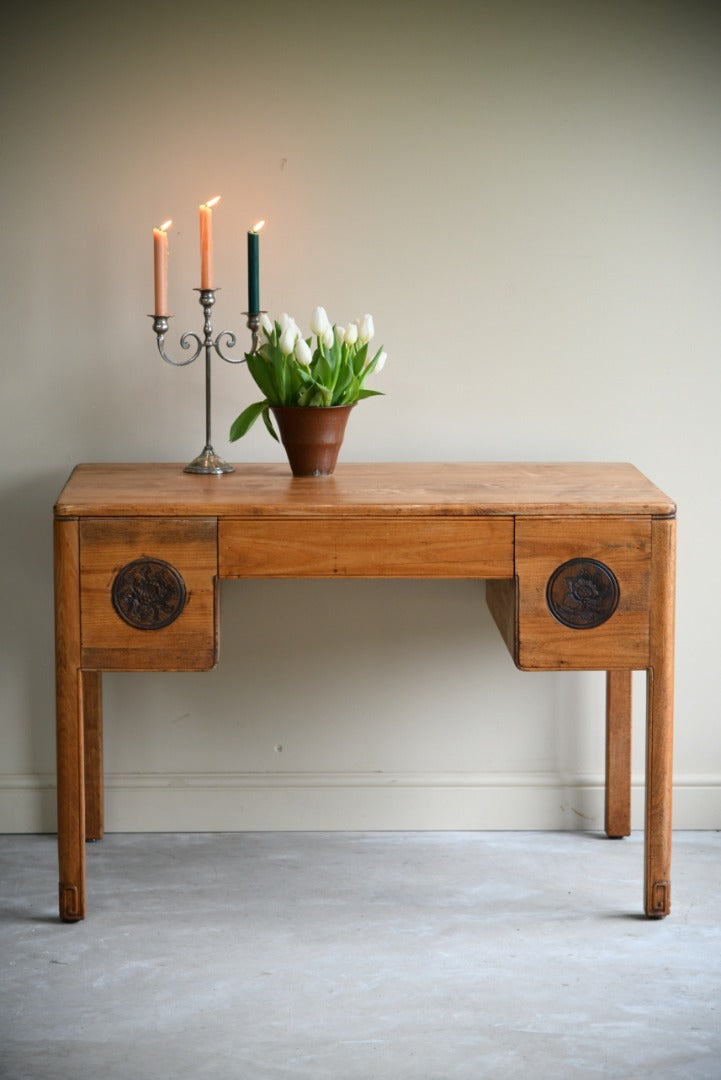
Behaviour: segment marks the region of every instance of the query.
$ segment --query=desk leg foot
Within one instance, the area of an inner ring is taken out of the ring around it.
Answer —
[[[78,887],[74,885],[65,885],[61,882],[59,886],[59,909],[60,917],[63,922],[76,922],[84,919],[84,912]]]
[[[608,671],[606,683],[606,776],[605,799],[605,831],[609,838],[627,837],[631,831],[631,737],[632,715],[632,671]]]
[[[670,876],[672,825],[673,706],[674,686],[674,592],[675,570],[675,520],[658,519],[652,523],[652,548],[650,666],[647,675],[646,805],[645,836],[645,884],[644,907],[647,916],[658,919],[670,912]]]
[[[654,881],[651,886],[650,903],[645,913],[650,918],[663,918],[670,913],[670,881]]]

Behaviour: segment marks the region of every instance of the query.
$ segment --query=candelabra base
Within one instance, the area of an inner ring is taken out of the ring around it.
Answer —
[[[234,471],[234,466],[224,461],[218,456],[210,445],[206,445],[202,452],[182,470],[187,473],[218,475],[229,473]]]

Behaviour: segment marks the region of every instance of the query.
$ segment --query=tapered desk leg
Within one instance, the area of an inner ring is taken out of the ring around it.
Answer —
[[[102,673],[97,671],[83,671],[82,676],[82,699],[84,722],[84,768],[85,790],[85,840],[100,840],[104,834],[102,716]]]
[[[85,833],[83,711],[83,678],[80,669],[80,612],[77,520],[72,519],[57,519],[54,526],[56,670],[57,819],[59,867],[59,906],[61,919],[70,923],[85,918]]]
[[[656,519],[652,525],[652,563],[650,641],[650,664],[647,677],[646,811],[645,834],[645,913],[652,917],[663,917],[670,912],[670,875],[672,823],[673,705],[674,683],[674,610],[675,588],[675,520]]]
[[[632,717],[632,671],[608,671],[606,682],[606,775],[605,798],[605,831],[610,838],[628,837],[631,830],[631,739]]]

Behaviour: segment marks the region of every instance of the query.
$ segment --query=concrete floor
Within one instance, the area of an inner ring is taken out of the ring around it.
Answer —
[[[238,1080],[419,1080],[610,1077],[626,1080],[718,1080],[721,1074],[721,833],[675,834],[673,912],[665,921],[641,918],[642,835],[614,842],[589,834],[505,833],[113,835],[88,848],[89,918],[82,924],[60,925],[55,908],[56,856],[53,836],[0,836],[0,1077],[4,1080],[175,1080],[206,1077]]]

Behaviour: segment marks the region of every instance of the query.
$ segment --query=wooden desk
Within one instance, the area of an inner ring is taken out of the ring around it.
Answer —
[[[669,913],[670,889],[675,538],[674,503],[629,464],[423,464],[341,465],[332,478],[293,479],[286,465],[242,465],[223,477],[188,475],[180,465],[81,465],[76,468],[55,506],[55,557],[58,824],[61,919],[74,922],[85,917],[85,840],[103,835],[101,671],[144,670],[182,671],[211,669],[217,661],[219,632],[217,581],[232,578],[486,578],[488,605],[517,666],[523,670],[606,670],[607,679],[606,832],[613,837],[630,833],[631,670],[647,671],[647,717],[644,911],[653,918]]]

